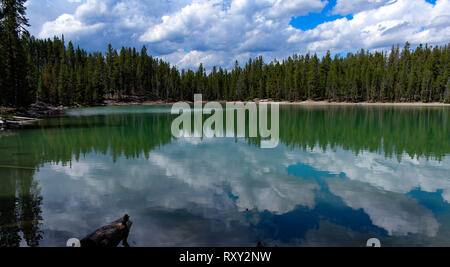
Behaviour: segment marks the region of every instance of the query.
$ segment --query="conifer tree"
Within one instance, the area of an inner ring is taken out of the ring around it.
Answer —
[[[2,72],[2,93],[5,104],[16,106],[25,106],[31,101],[30,96],[30,88],[27,82],[28,69],[25,45],[28,34],[25,27],[29,26],[27,18],[25,16],[25,8],[24,4],[27,0],[0,0],[0,20],[2,36],[0,39],[1,44]]]

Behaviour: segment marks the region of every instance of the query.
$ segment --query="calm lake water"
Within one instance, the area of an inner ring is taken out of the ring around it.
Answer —
[[[450,246],[450,107],[423,108],[391,107],[307,107],[287,105],[280,107],[280,145],[274,149],[260,149],[259,139],[173,139],[169,130],[174,116],[170,115],[170,107],[107,107],[69,110],[64,117],[41,121],[29,129],[0,133],[0,246],[64,246],[68,238],[82,238],[99,227],[117,219],[128,213],[134,222],[129,239],[130,246],[255,246],[259,240],[271,246],[364,246],[369,238],[378,237],[385,246]]]

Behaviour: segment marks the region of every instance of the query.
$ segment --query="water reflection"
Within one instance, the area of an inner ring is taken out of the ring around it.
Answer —
[[[42,198],[38,184],[33,178],[34,172],[29,170],[8,169],[0,168],[0,247],[6,246],[10,247],[25,246],[38,246],[39,242],[42,238],[42,232],[40,229],[42,217],[41,212]]]
[[[379,237],[386,245],[448,245],[450,241],[450,185],[449,132],[447,121],[449,109],[335,108],[302,108],[283,105],[280,120],[281,145],[276,149],[262,150],[257,146],[258,140],[210,139],[171,139],[170,124],[173,118],[164,107],[127,107],[71,111],[71,117],[42,121],[38,127],[0,138],[0,165],[35,167],[37,171],[0,168],[1,212],[1,246],[20,245],[63,245],[69,237],[82,237],[94,229],[127,213],[131,214],[135,223],[129,241],[134,246],[254,246],[260,239],[271,245],[364,245],[369,237]]]

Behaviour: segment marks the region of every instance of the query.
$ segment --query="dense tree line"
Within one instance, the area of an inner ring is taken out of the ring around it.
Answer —
[[[27,0],[1,0],[0,5],[0,105],[17,106],[23,106],[33,101],[34,97],[29,94],[31,89],[30,85],[31,81],[29,79],[32,74],[28,67],[33,65],[27,49],[27,41],[29,37],[25,27],[29,26],[28,21],[25,16],[25,11],[24,2]]]
[[[134,48],[122,47],[119,51],[109,45],[106,53],[95,52],[91,53],[74,46],[71,41],[66,45],[64,37],[60,38],[41,40],[29,36],[24,27],[28,25],[23,4],[26,0],[1,0],[0,25],[1,38],[0,43],[0,105],[13,106],[25,106],[37,100],[57,105],[89,105],[101,103],[106,99],[125,101],[132,99],[173,101],[192,100],[195,93],[202,93],[205,100],[252,100],[256,98],[291,101],[312,100],[346,101],[351,102],[371,101],[390,102],[435,101],[450,102],[450,93],[449,64],[450,58],[448,46],[419,46],[412,50],[407,42],[403,49],[393,46],[391,51],[370,53],[364,50],[342,57],[336,55],[333,59],[329,53],[320,58],[316,54],[294,55],[282,61],[264,62],[262,57],[251,59],[243,66],[236,62],[232,70],[214,67],[207,72],[201,64],[197,70],[180,70],[170,64],[149,55],[145,46],[139,52]]]

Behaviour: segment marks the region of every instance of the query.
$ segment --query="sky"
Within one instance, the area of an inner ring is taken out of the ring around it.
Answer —
[[[309,52],[324,55],[328,50],[333,54],[342,54],[356,51],[362,48],[372,51],[389,50],[393,44],[403,45],[407,40],[414,46],[423,43],[434,45],[442,45],[450,43],[450,0],[205,0],[201,1],[193,0],[27,0],[26,5],[30,25],[29,32],[39,38],[51,38],[64,34],[66,42],[70,41],[89,51],[105,51],[109,42],[117,49],[124,45],[139,48],[145,45],[152,55],[163,59],[181,68],[197,68],[201,62],[207,68],[214,66],[231,68],[236,60],[243,64],[251,57],[263,56],[266,63],[275,58],[282,59],[295,53],[304,54]]]

